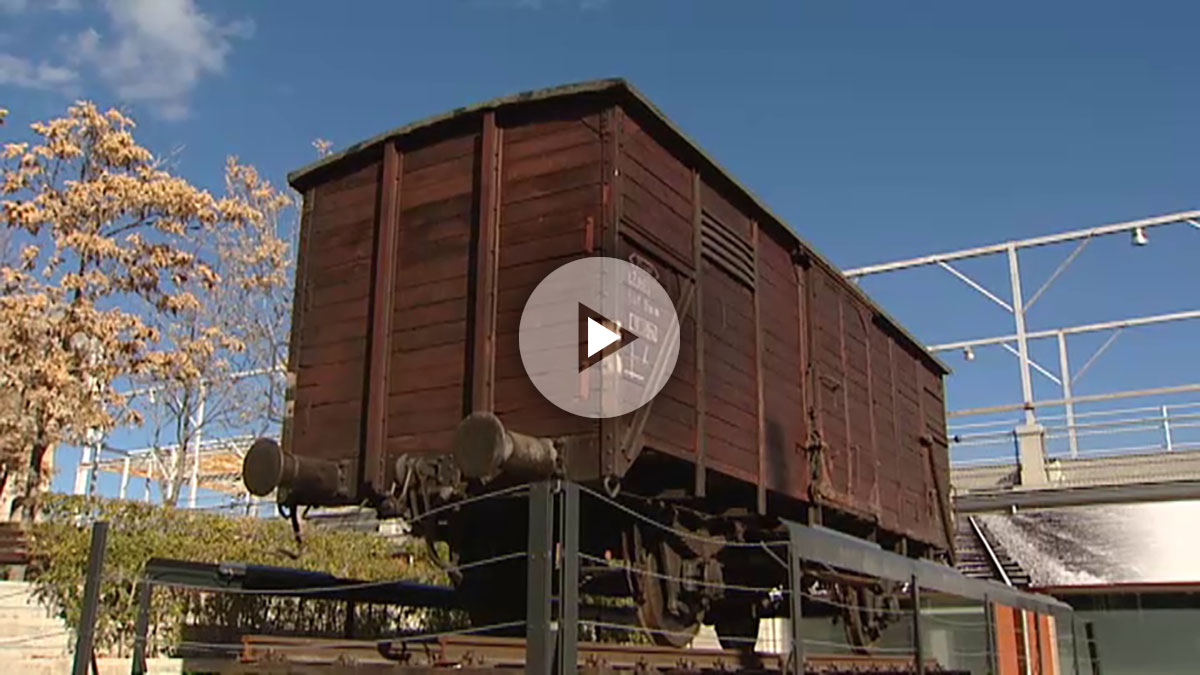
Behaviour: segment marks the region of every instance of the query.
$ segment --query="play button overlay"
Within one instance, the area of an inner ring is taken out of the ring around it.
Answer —
[[[579,304],[579,316],[581,331],[579,342],[581,351],[578,370],[582,371],[594,365],[604,358],[615,353],[639,337],[638,336],[583,304]]]
[[[564,264],[545,277],[530,295],[520,318],[519,345],[522,363],[532,383],[545,398],[563,410],[583,417],[602,418],[624,415],[646,405],[665,385],[674,370],[679,350],[679,325],[673,302],[656,277],[658,273],[649,263],[643,267],[616,258],[590,257]]]

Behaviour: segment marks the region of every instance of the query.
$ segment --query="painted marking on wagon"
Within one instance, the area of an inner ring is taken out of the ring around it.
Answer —
[[[519,342],[522,363],[533,384],[551,403],[570,413],[593,419],[624,415],[645,405],[661,390],[673,372],[679,351],[679,323],[673,302],[653,274],[635,264],[609,257],[590,257],[565,264],[547,275],[531,294],[521,315]]]

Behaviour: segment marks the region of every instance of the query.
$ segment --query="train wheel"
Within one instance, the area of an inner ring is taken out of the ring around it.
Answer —
[[[630,566],[628,578],[631,593],[638,607],[637,614],[642,627],[647,630],[652,640],[657,644],[681,648],[687,646],[699,631],[701,618],[697,612],[685,603],[677,602],[668,604],[670,583],[679,584],[676,580],[665,578],[664,572],[667,568],[663,559],[663,542],[654,545],[644,541],[640,527],[634,526],[624,537],[625,556]]]

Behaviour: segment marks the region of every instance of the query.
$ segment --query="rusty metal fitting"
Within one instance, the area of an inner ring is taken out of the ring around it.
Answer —
[[[278,489],[277,502],[310,505],[338,505],[354,503],[348,481],[353,474],[352,467],[342,462],[296,456],[283,450],[277,441],[269,438],[259,438],[254,441],[244,459],[242,473],[244,483],[248,491],[255,496],[265,496]]]
[[[500,420],[491,412],[476,412],[469,415],[460,422],[455,432],[452,450],[455,463],[465,477],[477,479],[490,479],[502,474],[524,479],[549,478],[558,472],[559,451],[554,440],[526,435],[506,430]]]

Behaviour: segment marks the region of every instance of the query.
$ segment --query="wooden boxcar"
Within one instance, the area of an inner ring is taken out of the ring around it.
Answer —
[[[381,134],[288,176],[304,197],[289,370],[295,382],[281,453],[252,453],[270,476],[247,461],[247,483],[260,492],[279,486],[284,504],[371,504],[390,515],[414,515],[408,494],[417,475],[426,486],[453,487],[456,499],[483,488],[446,467],[414,472],[414,466],[448,457],[460,422],[471,412],[488,411],[519,435],[552,439],[563,455],[555,471],[630,499],[651,499],[767,529],[775,516],[824,524],[913,555],[933,556],[951,550],[943,365],[627,82],[604,80],[525,93],[458,110]],[[569,415],[542,397],[522,369],[516,332],[524,303],[539,281],[563,263],[594,254],[634,261],[655,276],[676,302],[682,323],[678,364],[662,392],[645,408],[620,418],[597,420]]]

